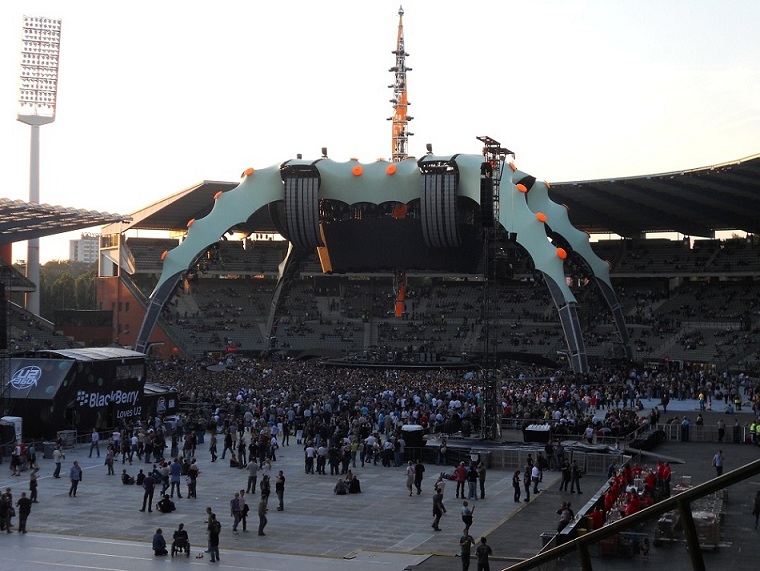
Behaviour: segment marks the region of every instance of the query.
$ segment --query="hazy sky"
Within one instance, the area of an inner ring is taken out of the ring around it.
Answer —
[[[16,121],[22,15],[62,18],[63,24],[56,123],[41,127],[41,203],[127,214],[204,179],[234,181],[246,167],[263,168],[293,157],[317,158],[325,145],[332,160],[390,158],[391,74],[399,4],[398,0],[145,1],[121,3],[98,0],[4,0],[0,5],[0,138],[5,198],[28,200],[29,127]],[[518,166],[542,180],[562,181],[648,174],[710,165],[760,154],[760,1],[756,0],[546,0],[494,1],[405,0],[403,6],[412,117],[410,154],[420,156],[430,142],[437,154],[480,153],[479,135],[489,135],[516,152]],[[68,240],[78,234],[42,240],[41,260],[68,258]],[[14,259],[26,257],[25,243],[14,249]]]

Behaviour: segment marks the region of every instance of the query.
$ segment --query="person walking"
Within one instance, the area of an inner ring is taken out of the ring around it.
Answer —
[[[474,507],[470,508],[468,501],[464,499],[461,511],[461,518],[467,529],[471,528],[473,521]]]
[[[57,445],[53,453],[53,460],[55,464],[55,469],[53,474],[53,478],[59,479],[62,465],[62,460],[64,460],[65,456],[61,449],[60,445]]]
[[[276,477],[275,484],[275,489],[278,500],[278,504],[277,511],[284,511],[284,494],[285,478],[284,473],[281,469]]]
[[[405,471],[406,479],[406,487],[410,498],[413,494],[413,490],[415,475],[415,469],[413,465],[411,460],[409,460]]]
[[[259,502],[258,507],[259,524],[258,531],[258,536],[265,536],[264,529],[268,522],[266,515],[267,511],[267,504],[266,500],[262,497]]]
[[[233,523],[232,530],[233,534],[237,534],[237,528],[241,520],[242,508],[240,501],[240,495],[238,491],[234,495],[233,499],[230,500],[230,514],[233,518]]]
[[[71,484],[70,489],[68,493],[69,497],[76,497],[78,486],[82,479],[82,470],[79,465],[78,461],[74,461],[70,470],[70,476]]]
[[[144,496],[143,499],[142,508],[138,511],[145,512],[147,507],[147,512],[152,512],[152,505],[154,493],[155,492],[156,480],[153,472],[149,472],[143,481]]]
[[[724,459],[723,455],[722,450],[718,450],[718,452],[714,455],[712,460],[712,464],[715,468],[717,476],[721,476],[723,473]]]
[[[493,554],[492,548],[488,545],[486,537],[481,537],[480,542],[476,549],[477,565],[477,571],[490,571],[489,556]]]
[[[90,459],[92,456],[93,449],[95,449],[97,453],[97,457],[100,458],[99,443],[99,438],[100,440],[99,434],[95,428],[93,428],[91,436],[91,444],[89,454]]]
[[[247,516],[249,512],[249,506],[245,497],[245,490],[241,489],[239,493],[240,497],[241,515],[241,521],[243,532],[247,532]]]
[[[471,547],[475,545],[475,541],[469,532],[469,528],[465,527],[459,541],[460,549],[460,556],[462,563],[462,571],[468,571],[470,563]]]
[[[215,562],[220,561],[219,552],[219,540],[221,529],[221,525],[217,518],[215,513],[211,513],[209,517],[210,520],[207,527],[208,533],[208,543],[211,562]]]
[[[26,496],[26,492],[22,492],[19,500],[17,501],[16,506],[18,509],[18,533],[27,533],[26,527],[27,519],[30,514],[32,505],[32,500]]]

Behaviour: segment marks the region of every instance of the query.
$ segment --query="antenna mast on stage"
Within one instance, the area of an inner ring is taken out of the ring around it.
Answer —
[[[407,115],[408,108],[406,74],[411,68],[406,68],[405,57],[409,55],[405,51],[403,29],[403,7],[400,6],[398,13],[399,19],[396,51],[391,52],[396,55],[396,65],[388,70],[395,73],[395,83],[388,88],[393,89],[393,97],[390,101],[394,108],[394,115],[387,119],[392,121],[392,162],[400,162],[408,157],[408,137],[414,134],[408,132],[408,122],[414,118]]]

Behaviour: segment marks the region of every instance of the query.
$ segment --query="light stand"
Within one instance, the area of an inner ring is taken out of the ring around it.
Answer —
[[[39,126],[55,121],[61,29],[61,21],[48,18],[24,16],[21,61],[19,102],[16,120],[31,126],[29,202],[40,203],[39,178]],[[39,238],[28,239],[28,251],[26,263],[26,276],[35,286],[35,290],[26,294],[26,309],[36,315],[40,313],[40,285]]]

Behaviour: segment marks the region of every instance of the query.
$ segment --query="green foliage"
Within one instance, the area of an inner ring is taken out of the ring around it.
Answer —
[[[54,317],[54,311],[58,309],[68,309],[91,310],[96,309],[96,292],[97,264],[89,264],[64,260],[52,260],[43,265],[40,269],[40,312],[42,317],[52,321]]]

